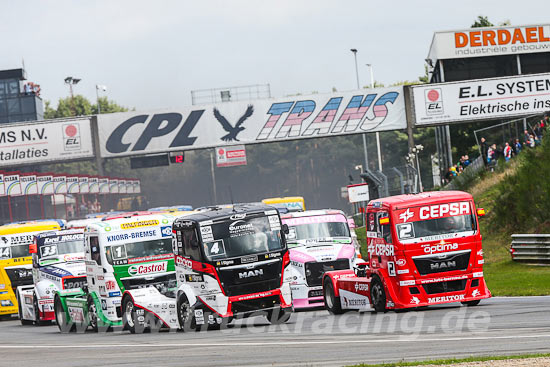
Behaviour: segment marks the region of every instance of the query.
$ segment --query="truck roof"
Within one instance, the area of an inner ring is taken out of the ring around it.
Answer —
[[[422,205],[427,205],[435,202],[456,201],[471,200],[472,198],[471,194],[461,191],[435,191],[431,192],[427,192],[416,194],[408,194],[392,196],[369,201],[368,207],[370,208],[382,206],[390,206],[391,209],[395,209],[395,207],[406,207]]]
[[[277,212],[276,208],[262,203],[247,203],[245,204],[235,204],[231,207],[221,206],[217,206],[207,207],[198,212],[181,217],[179,217],[173,222],[176,224],[185,221],[189,221],[200,222],[208,220],[213,220],[226,217],[229,217],[236,214],[265,212],[272,211],[275,215]]]
[[[58,236],[74,234],[81,234],[85,233],[83,228],[79,228],[77,229],[72,229],[56,230],[52,231],[42,232],[36,235],[37,239],[53,236]]]
[[[0,234],[2,235],[22,233],[29,232],[33,232],[53,230],[59,229],[64,225],[59,221],[55,220],[38,220],[34,221],[28,221],[11,223],[0,226]]]
[[[338,214],[345,216],[344,212],[334,209],[325,209],[323,210],[309,210],[301,212],[293,212],[282,214],[281,215],[281,219],[294,218],[302,217],[317,216],[321,215]]]
[[[169,214],[159,214],[137,215],[128,214],[128,216],[109,219],[88,224],[86,229],[89,230],[104,233],[110,233],[122,230],[125,230],[143,227],[166,225],[171,225],[175,217]]]

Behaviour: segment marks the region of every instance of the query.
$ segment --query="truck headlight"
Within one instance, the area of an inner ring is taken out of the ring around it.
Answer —
[[[9,307],[13,306],[13,302],[12,304],[11,300],[2,300],[0,304],[1,304],[1,306],[5,307]]]

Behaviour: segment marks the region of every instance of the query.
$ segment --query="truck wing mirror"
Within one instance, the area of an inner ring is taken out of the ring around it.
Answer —
[[[283,223],[282,228],[283,233],[288,234],[289,234],[289,228],[288,224],[284,224]]]
[[[477,211],[477,215],[480,217],[486,216],[484,215],[486,214],[484,209],[482,208],[478,208]]]
[[[361,263],[357,265],[355,271],[357,277],[366,277],[367,265],[367,263]]]

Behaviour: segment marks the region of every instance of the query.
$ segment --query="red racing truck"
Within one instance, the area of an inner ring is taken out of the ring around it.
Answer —
[[[475,306],[483,299],[492,297],[483,277],[483,259],[482,240],[477,217],[485,215],[483,209],[476,209],[472,196],[468,193],[457,191],[443,191],[417,194],[402,195],[377,199],[369,202],[366,214],[367,241],[369,260],[355,269],[327,272],[323,279],[323,291],[326,308],[332,313],[338,314],[347,309],[383,312],[390,309],[401,309],[455,302],[460,302],[469,306]]]

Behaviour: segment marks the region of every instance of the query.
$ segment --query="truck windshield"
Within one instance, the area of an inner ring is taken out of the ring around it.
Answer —
[[[106,247],[106,257],[108,262],[113,265],[121,265],[141,261],[155,260],[173,257],[172,241],[171,237],[164,239],[160,239],[116,245]]]
[[[289,233],[287,237],[289,242],[294,242],[306,240],[320,240],[337,237],[343,237],[350,238],[349,226],[345,217],[341,215],[319,215],[321,216],[302,217],[286,219],[284,221],[289,227]]]
[[[26,257],[30,256],[29,250],[29,246],[34,240],[34,234],[37,232],[32,232],[30,233],[12,234],[8,235],[0,236],[0,259],[4,259]]]
[[[71,235],[52,237],[41,238],[37,240],[38,250],[38,255],[40,259],[55,257],[59,255],[79,253],[84,253],[84,234],[78,234],[76,235]]]
[[[276,214],[268,217],[260,217],[215,223],[210,226],[201,226],[201,234],[203,239],[205,255],[211,260],[215,260],[268,252],[277,251],[284,249],[284,245],[281,235],[281,226],[279,218]]]
[[[474,217],[468,213],[468,215],[454,216],[425,220],[416,221],[396,224],[396,230],[399,241],[403,243],[411,243],[461,237],[474,234],[476,227],[476,223]]]

